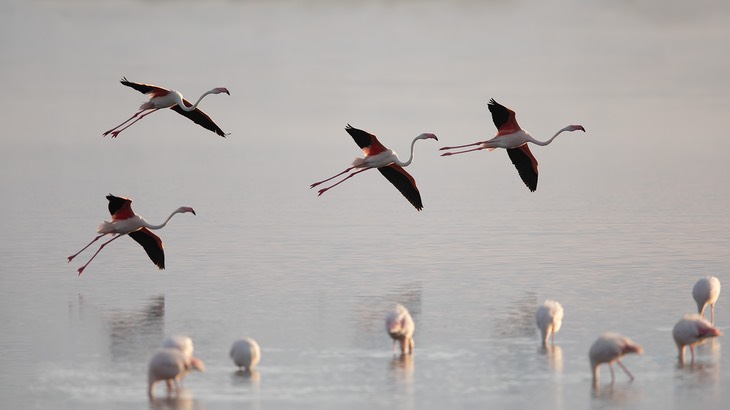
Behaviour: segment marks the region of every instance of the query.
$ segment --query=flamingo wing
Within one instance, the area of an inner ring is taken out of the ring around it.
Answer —
[[[124,85],[132,88],[144,94],[163,95],[168,94],[169,90],[165,88],[159,86],[148,84],[132,82],[127,80],[124,76],[120,82]]]
[[[378,141],[377,137],[365,131],[355,128],[348,124],[345,129],[352,137],[356,143],[363,151],[366,156],[372,156],[387,150],[388,149]]]
[[[216,133],[216,134],[225,138],[227,134],[223,132],[208,115],[201,110],[196,108],[195,110],[191,111],[186,111],[182,109],[179,105],[176,104],[169,108],[188,118],[197,124],[207,129]],[[185,99],[183,99],[183,103],[188,107],[192,107],[192,103]]]
[[[488,105],[489,111],[491,112],[493,121],[495,125],[500,132],[513,132],[519,130],[520,128],[516,120],[516,116],[515,112],[498,103],[494,99],[490,99]]]
[[[164,252],[162,241],[159,237],[146,228],[143,228],[137,231],[129,233],[128,235],[142,246],[145,250],[147,254],[156,266],[160,269],[165,269]]]
[[[516,168],[521,178],[527,187],[533,192],[536,191],[538,179],[538,165],[537,161],[531,152],[527,144],[524,144],[516,148],[506,150],[512,162]]]
[[[394,163],[387,166],[378,168],[381,174],[392,183],[411,204],[419,211],[423,208],[421,197],[414,178],[402,167]]]
[[[108,208],[113,220],[118,220],[127,219],[135,215],[133,211],[132,212],[131,206],[132,200],[128,198],[121,197],[117,197],[111,194],[110,194],[105,197],[109,201]]]

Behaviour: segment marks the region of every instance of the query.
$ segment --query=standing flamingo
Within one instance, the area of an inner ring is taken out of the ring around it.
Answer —
[[[131,199],[109,195],[105,197],[109,200],[108,208],[112,216],[112,222],[103,222],[98,228],[99,235],[77,253],[68,257],[69,262],[103,236],[110,234],[116,234],[113,238],[102,244],[88,262],[78,269],[79,276],[86,267],[106,245],[125,234],[131,237],[141,245],[155,265],[161,269],[165,269],[164,251],[161,239],[150,231],[163,228],[176,213],[196,213],[192,207],[181,207],[172,212],[161,225],[152,225],[148,223],[140,216],[135,214],[131,207]]]
[[[643,348],[626,337],[616,333],[604,333],[604,334],[598,338],[590,348],[589,355],[591,366],[593,373],[593,385],[596,386],[598,382],[599,374],[598,366],[603,363],[608,363],[611,376],[611,384],[613,384],[615,379],[614,375],[613,362],[616,362],[626,373],[633,382],[634,377],[620,360],[623,355],[629,353],[634,353],[643,354]]]
[[[174,391],[179,395],[181,388],[180,383],[186,374],[194,370],[205,372],[205,366],[203,361],[196,357],[191,356],[187,358],[179,349],[173,348],[163,348],[157,352],[150,360],[148,368],[148,394],[151,399],[154,395],[154,388],[156,383],[163,380],[166,381],[168,396]]]
[[[188,100],[184,99],[181,93],[175,90],[169,89],[154,85],[141,83],[137,83],[129,81],[124,77],[121,81],[122,84],[148,95],[149,100],[141,105],[138,112],[121,124],[103,133],[103,136],[110,134],[112,138],[117,137],[118,134],[146,116],[162,108],[170,108],[205,128],[223,137],[227,136],[215,123],[209,116],[196,107],[206,95],[223,93],[230,94],[227,88],[219,87],[210,90],[201,95],[195,104],[191,104]],[[119,128],[134,119],[132,122],[120,129]]]
[[[560,330],[562,324],[562,320],[564,316],[564,310],[562,306],[559,302],[552,300],[546,300],[543,304],[539,306],[536,312],[536,323],[541,332],[542,347],[547,347],[548,339],[551,338],[551,343],[554,347],[555,334]]]
[[[393,353],[396,354],[396,343],[400,342],[401,353],[404,355],[409,354],[413,354],[414,346],[413,334],[415,330],[415,324],[408,310],[402,304],[396,304],[395,308],[386,316],[386,329],[388,333],[393,340]]]
[[[235,364],[239,369],[251,372],[259,362],[261,357],[260,348],[257,342],[253,338],[246,338],[240,339],[234,342],[231,348],[229,355]]]
[[[695,356],[694,350],[694,346],[701,344],[707,339],[713,337],[722,336],[722,332],[698,314],[687,314],[675,324],[672,334],[679,351],[678,357],[680,364],[684,364],[685,350],[685,346],[688,346],[691,353],[691,362],[693,365]]]
[[[698,312],[704,319],[704,311],[706,306],[710,304],[711,310],[711,324],[714,324],[714,306],[719,297],[721,289],[721,285],[719,279],[713,276],[708,276],[697,281],[693,288],[692,293],[693,297],[697,304],[698,308]]]
[[[163,340],[162,345],[163,348],[173,348],[177,349],[181,351],[185,357],[192,357],[194,351],[194,347],[192,339],[190,337],[181,335],[171,335],[173,336],[168,336]]]
[[[498,129],[496,136],[489,140],[458,146],[444,147],[439,150],[448,150],[476,146],[480,147],[462,151],[445,153],[441,156],[448,156],[486,149],[491,151],[497,148],[505,148],[512,162],[515,166],[521,178],[530,191],[534,192],[537,188],[538,174],[538,163],[528,147],[528,142],[543,146],[550,144],[558,135],[565,131],[586,130],[580,125],[568,125],[560,130],[548,140],[543,142],[536,140],[527,132],[521,129],[516,120],[515,112],[497,103],[494,99],[490,99],[488,107],[492,115],[493,122]]]
[[[420,194],[413,177],[402,168],[411,164],[414,157],[414,145],[417,140],[426,139],[439,140],[433,133],[423,133],[413,139],[410,149],[410,158],[404,162],[399,159],[396,152],[383,146],[374,135],[362,130],[354,128],[348,124],[345,129],[352,137],[365,154],[365,158],[357,158],[352,162],[352,166],[342,172],[324,180],[311,184],[310,189],[335,178],[357,168],[361,169],[351,173],[340,181],[328,187],[318,190],[318,196],[356,175],[372,168],[377,168],[383,176],[387,178],[419,212],[423,207]]]

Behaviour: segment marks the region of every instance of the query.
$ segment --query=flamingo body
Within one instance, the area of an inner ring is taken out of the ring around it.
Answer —
[[[713,276],[707,276],[709,277],[702,278],[697,281],[694,286],[692,292],[693,297],[696,302],[698,308],[698,312],[704,319],[704,311],[707,305],[710,305],[711,309],[711,323],[714,324],[714,306],[720,296],[721,286],[719,279]]]
[[[194,347],[193,342],[191,338],[187,336],[179,335],[171,335],[173,336],[168,336],[163,340],[162,345],[163,348],[170,348],[177,349],[187,358],[193,357]]]
[[[120,83],[147,95],[149,99],[140,106],[138,112],[120,125],[105,132],[104,136],[111,134],[112,138],[116,137],[121,132],[144,117],[160,109],[169,108],[186,117],[201,126],[223,137],[227,135],[220,128],[206,113],[196,107],[204,97],[210,94],[218,94],[223,93],[231,95],[227,88],[221,87],[214,88],[201,95],[194,105],[184,98],[180,92],[155,85],[132,82],[123,77]],[[130,121],[133,121],[122,128],[121,127]]]
[[[441,148],[441,150],[448,150],[476,146],[476,148],[455,152],[448,152],[441,155],[447,156],[486,149],[490,151],[499,148],[506,149],[509,157],[526,186],[533,192],[537,189],[538,173],[538,163],[527,144],[529,142],[543,146],[550,144],[558,135],[565,131],[573,131],[580,130],[586,132],[582,125],[568,125],[557,132],[553,137],[546,141],[539,141],[535,139],[527,132],[522,129],[517,122],[515,112],[498,103],[494,99],[490,99],[488,106],[494,123],[498,130],[497,134],[492,139],[459,146]]]
[[[415,324],[408,310],[402,304],[396,304],[395,308],[387,314],[385,323],[387,332],[393,340],[393,352],[396,353],[396,343],[400,344],[401,353],[404,355],[409,354],[413,354],[414,346],[413,336],[415,329]]]
[[[547,346],[548,339],[552,339],[552,344],[554,345],[555,334],[560,330],[564,314],[564,310],[562,306],[559,302],[552,300],[546,300],[543,304],[539,306],[536,312],[536,323],[541,333],[541,338],[543,347]]]
[[[345,129],[362,150],[365,156],[354,160],[349,168],[334,176],[310,185],[312,188],[345,174],[355,169],[359,169],[331,186],[318,190],[318,196],[356,175],[369,169],[375,168],[398,189],[405,198],[419,211],[423,208],[421,197],[415,180],[404,168],[412,162],[414,155],[414,145],[417,140],[426,139],[438,139],[434,134],[424,133],[414,138],[411,144],[410,158],[404,162],[400,160],[396,152],[383,146],[374,135],[362,130],[352,127],[348,124]]]
[[[722,336],[722,332],[698,314],[688,314],[678,321],[673,328],[672,335],[679,352],[678,358],[680,363],[684,363],[685,353],[685,347],[689,347],[691,354],[691,362],[694,363],[694,347],[703,343],[708,339],[714,337]]]
[[[244,338],[234,342],[232,346],[229,354],[236,366],[247,371],[253,370],[259,362],[261,357],[260,348],[257,342],[251,338]]]
[[[148,371],[148,393],[151,399],[153,397],[155,384],[159,381],[165,381],[167,385],[168,396],[172,392],[180,393],[180,383],[187,373],[196,370],[202,372],[206,370],[203,361],[195,357],[186,357],[178,348],[164,348],[155,353],[149,362]]]
[[[100,238],[109,234],[115,235],[112,239],[103,243],[85,265],[78,269],[79,276],[86,267],[106,245],[123,235],[128,235],[142,246],[149,257],[160,270],[165,268],[164,248],[161,239],[149,230],[162,229],[176,213],[191,213],[195,215],[194,209],[190,207],[180,207],[171,213],[161,225],[151,225],[142,217],[134,213],[131,207],[131,198],[117,197],[110,194],[106,197],[109,202],[108,209],[112,216],[112,222],[105,221],[99,226],[97,231],[98,235],[88,244],[75,254],[67,257],[69,263],[79,254]]]
[[[613,364],[615,361],[626,373],[633,382],[634,377],[622,363],[620,359],[627,353],[634,353],[643,354],[643,348],[626,337],[616,333],[605,333],[596,340],[589,350],[589,357],[593,375],[593,380],[594,386],[597,384],[599,375],[599,366],[604,363],[608,364],[611,376],[611,383],[615,382]]]

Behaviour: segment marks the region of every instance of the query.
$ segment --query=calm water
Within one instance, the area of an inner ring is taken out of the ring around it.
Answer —
[[[374,2],[54,2],[10,0],[0,4],[0,44],[3,82],[0,178],[1,185],[0,398],[6,408],[143,408],[166,409],[271,408],[665,408],[720,408],[730,386],[730,363],[721,338],[700,349],[695,367],[678,368],[670,329],[683,314],[694,309],[690,288],[697,278],[712,274],[728,281],[729,140],[723,131],[730,105],[728,2],[568,2],[544,4],[532,1]],[[417,178],[425,207],[419,214],[376,172],[362,174],[320,198],[307,185],[345,168],[360,152],[343,129],[346,123],[377,133],[383,143],[407,155],[409,140],[423,131],[436,133],[441,141],[420,142],[410,171]],[[568,123],[583,123],[588,133],[563,135],[550,146],[533,148],[542,170],[537,193],[528,192],[503,151],[439,158],[437,148],[489,138],[495,131],[485,104],[490,97],[516,109],[520,125],[542,140]],[[74,273],[90,253],[67,265],[66,258],[93,237],[98,222],[107,218],[105,194],[133,197],[135,210],[155,224],[181,205],[194,206],[199,215],[177,215],[160,234],[166,243],[167,270],[157,271],[135,242],[123,237],[105,249],[80,278]],[[120,77],[178,88],[190,99],[215,86],[227,86],[233,95],[209,96],[201,105],[230,136],[226,141],[167,111],[153,114],[111,141],[100,134],[132,114],[144,97],[116,83]],[[146,363],[166,333],[190,334],[208,372],[188,376],[182,398],[147,400]],[[617,370],[617,383],[592,390],[586,351],[598,335],[607,330],[622,332],[643,345],[647,353],[623,360],[637,378],[632,384]],[[395,300],[407,305],[416,320],[416,355],[408,361],[393,359],[383,317]],[[554,352],[540,353],[532,312],[546,297],[561,301],[567,313]],[[255,337],[263,349],[256,377],[239,377],[227,356],[232,341],[243,336]],[[728,331],[730,308],[723,294],[715,311],[718,325]]]

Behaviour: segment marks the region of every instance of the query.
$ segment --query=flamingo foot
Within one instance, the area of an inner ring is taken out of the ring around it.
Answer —
[[[448,153],[441,154],[441,156],[449,156],[454,154],[450,152]]]
[[[314,183],[310,185],[310,189],[315,187],[321,184],[321,182],[316,182],[318,183]]]
[[[121,131],[114,131],[109,134],[111,134],[111,138],[116,138]]]
[[[325,189],[320,189],[318,192],[318,197],[320,196],[330,188],[323,188]]]
[[[72,256],[67,257],[68,261],[69,264],[73,259],[74,259],[76,255],[72,255]]]
[[[83,272],[85,268],[85,267],[86,266],[82,267],[77,270],[78,272],[78,276],[80,276]]]

